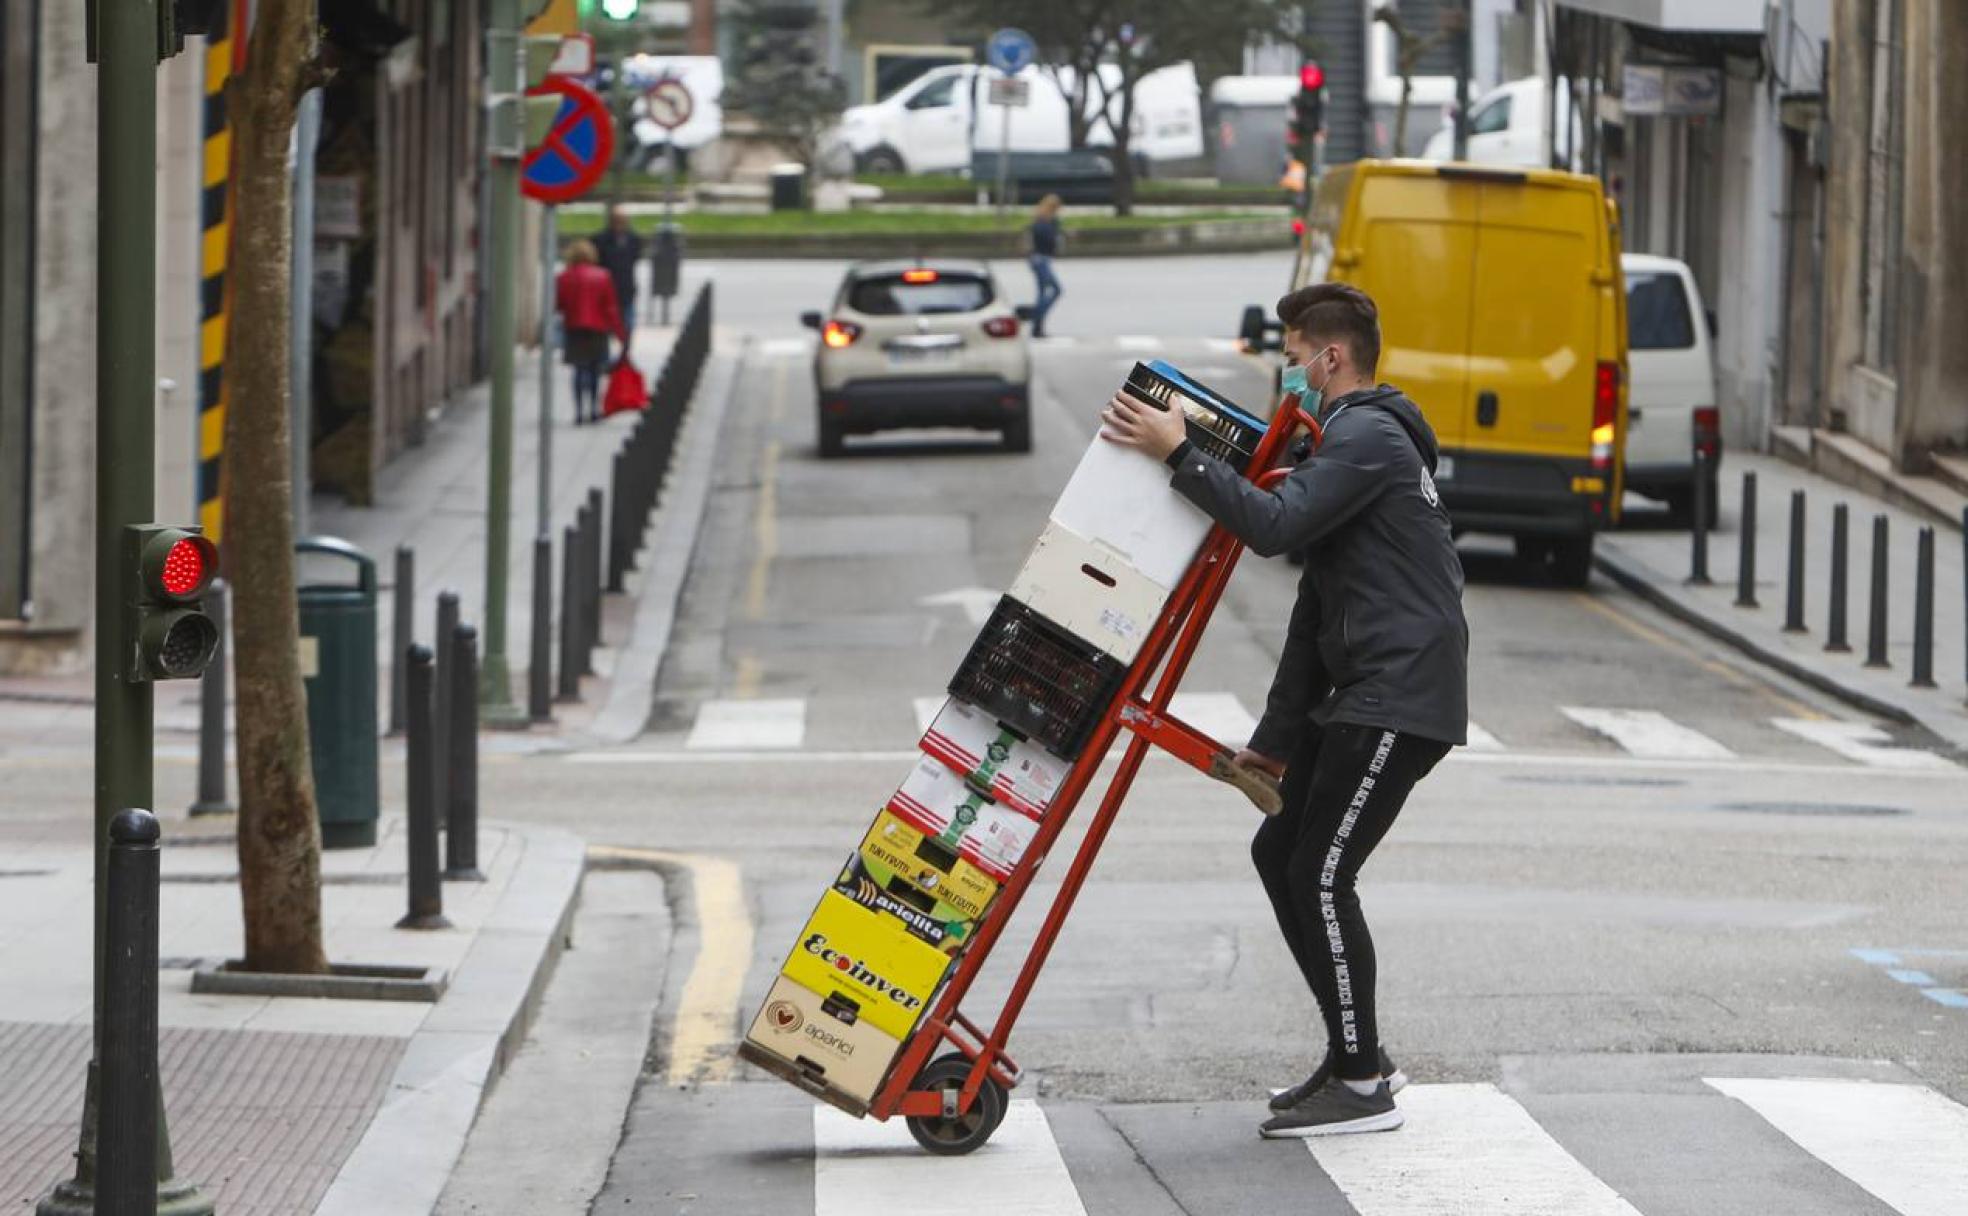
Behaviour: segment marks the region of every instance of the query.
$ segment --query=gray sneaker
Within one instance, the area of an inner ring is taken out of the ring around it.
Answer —
[[[1331,1076],[1331,1063],[1329,1057],[1303,1082],[1296,1086],[1275,1091],[1269,1102],[1269,1108],[1275,1112],[1286,1111],[1322,1088]],[[1408,1083],[1408,1077],[1393,1062],[1383,1048],[1379,1055],[1380,1073],[1389,1086],[1390,1094],[1398,1094]]]
[[[1383,1080],[1371,1094],[1359,1095],[1342,1081],[1335,1078],[1291,1108],[1260,1125],[1260,1135],[1266,1139],[1299,1138],[1392,1130],[1403,1126],[1404,1117],[1394,1102],[1387,1082]]]

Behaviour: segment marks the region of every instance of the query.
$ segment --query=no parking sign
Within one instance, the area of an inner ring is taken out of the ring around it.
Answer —
[[[527,197],[543,203],[558,204],[576,199],[592,188],[605,173],[613,157],[613,123],[605,104],[592,90],[572,80],[556,76],[527,91],[529,96],[561,95],[562,103],[550,129],[539,145],[527,150],[521,162],[521,190]]]

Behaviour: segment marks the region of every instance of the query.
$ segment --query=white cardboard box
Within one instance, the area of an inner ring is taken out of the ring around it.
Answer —
[[[1008,590],[1010,596],[1128,665],[1134,661],[1170,594],[1169,589],[1148,578],[1112,549],[1097,545],[1055,521],[1047,523],[1035,547]]]
[[[997,804],[933,756],[924,756],[888,804],[888,809],[1000,881],[1007,879],[1036,833],[1037,823],[1026,814]]]
[[[1180,580],[1210,530],[1211,521],[1207,515],[1169,487],[1171,473],[1167,466],[1130,448],[1123,447],[1095,436],[1052,510],[1051,520],[1077,535],[1111,551],[1153,583],[1172,590]]]
[[[771,1069],[850,1111],[860,1113],[874,1097],[904,1043],[855,1015],[851,1002],[839,1003],[826,994],[812,992],[783,974],[777,977],[746,1036],[751,1045],[769,1055],[778,1066]]]
[[[938,713],[920,742],[921,750],[937,759],[970,782],[986,786],[996,801],[1039,819],[1072,765],[1042,748],[1020,738],[985,711],[952,697]]]

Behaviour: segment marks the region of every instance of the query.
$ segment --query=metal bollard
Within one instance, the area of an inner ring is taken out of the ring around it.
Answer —
[[[590,618],[590,636],[594,644],[600,644],[603,635],[602,624],[602,598],[606,591],[607,577],[604,544],[604,539],[605,496],[601,487],[591,487],[588,493],[589,516],[592,529],[589,576],[592,586]]]
[[[204,602],[218,639],[211,661],[201,676],[197,794],[188,812],[193,816],[234,813],[236,809],[228,797],[226,753],[228,628],[227,611],[228,584],[220,580],[215,583]]]
[[[607,573],[607,591],[620,594],[625,588],[625,576],[628,563],[622,540],[628,532],[626,521],[630,501],[629,468],[629,450],[626,446],[614,454],[611,463],[608,500],[610,515]]]
[[[578,560],[576,568],[578,587],[573,601],[579,647],[577,660],[579,674],[584,677],[597,674],[592,664],[592,653],[596,643],[594,624],[598,606],[595,602],[597,585],[593,577],[595,540],[598,527],[589,504],[583,503],[577,510],[577,531],[579,535]]]
[[[550,723],[553,719],[551,707],[552,697],[552,549],[550,536],[541,535],[534,540],[532,613],[528,681],[528,714],[533,723]]]
[[[406,688],[406,671],[401,660],[414,640],[414,551],[408,546],[399,545],[395,552],[394,580],[392,590],[393,616],[390,713],[388,733],[393,737],[405,731],[407,697]]]
[[[1794,490],[1791,495],[1790,505],[1787,583],[1786,594],[1786,620],[1783,628],[1787,632],[1802,632],[1806,631],[1804,602],[1806,498],[1804,490]]]
[[[441,828],[449,804],[446,786],[446,769],[441,759],[448,754],[448,734],[453,717],[451,703],[453,684],[450,671],[452,656],[448,643],[460,622],[460,605],[457,593],[446,590],[438,596],[436,630],[433,646],[435,653],[432,754],[439,759],[433,767],[432,803]]]
[[[1968,506],[1964,506],[1962,513],[1964,596],[1964,608],[1968,608]],[[1964,611],[1964,678],[1968,680],[1968,611]]]
[[[1712,522],[1713,505],[1710,501],[1710,465],[1713,457],[1703,450],[1695,453],[1695,469],[1692,496],[1691,547],[1691,572],[1688,581],[1691,585],[1706,586],[1712,583],[1708,569],[1708,532]]]
[[[1870,613],[1867,656],[1865,663],[1867,667],[1883,668],[1891,666],[1887,655],[1888,567],[1889,522],[1887,515],[1879,514],[1874,517],[1871,563]]]
[[[447,787],[449,798],[446,814],[444,879],[456,881],[484,881],[477,864],[478,784],[477,681],[478,677],[477,632],[473,626],[461,623],[452,634],[453,719],[449,736]]]
[[[407,651],[407,828],[408,912],[396,925],[404,929],[438,929],[450,927],[442,911],[442,889],[439,871],[438,817],[442,808],[434,802],[435,776],[442,766],[435,739],[434,657],[430,649],[414,643]]]
[[[1755,591],[1755,560],[1757,537],[1756,498],[1756,473],[1745,471],[1742,481],[1742,503],[1739,524],[1739,551],[1738,588],[1735,603],[1736,607],[1753,608],[1758,607]]]
[[[559,621],[559,664],[557,700],[564,703],[580,701],[580,685],[579,631],[577,605],[579,582],[577,575],[579,539],[578,529],[572,525],[563,527],[561,595],[561,609]]]
[[[124,809],[110,821],[103,904],[102,1019],[100,1034],[100,1103],[96,1150],[96,1212],[118,1214],[155,1213],[158,1202],[158,955],[160,860],[158,820],[146,810]]]
[[[1850,649],[1847,639],[1848,577],[1848,506],[1841,502],[1834,507],[1830,567],[1830,599],[1828,611],[1828,634],[1825,651],[1846,654]]]
[[[1933,674],[1935,533],[1931,525],[1920,529],[1917,535],[1917,553],[1914,624],[1911,687],[1930,688],[1936,686]]]

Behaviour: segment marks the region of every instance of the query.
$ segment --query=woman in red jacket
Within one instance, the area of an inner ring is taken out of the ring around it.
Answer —
[[[573,368],[573,396],[577,424],[599,420],[598,401],[602,369],[609,361],[608,335],[613,334],[621,343],[624,358],[628,352],[628,337],[610,274],[598,265],[598,254],[592,243],[582,238],[569,247],[568,264],[556,280],[556,306],[563,319],[564,361]]]

